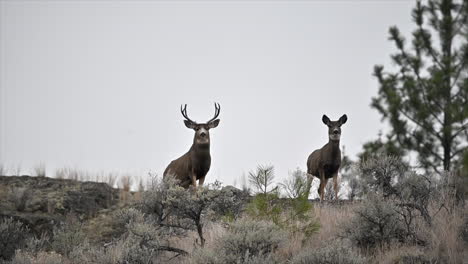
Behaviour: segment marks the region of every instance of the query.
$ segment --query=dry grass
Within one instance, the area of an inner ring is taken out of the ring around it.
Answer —
[[[453,263],[462,263],[464,258],[463,257],[465,246],[461,236],[460,237],[461,228],[464,222],[463,211],[466,212],[467,207],[463,210],[450,213],[444,210],[440,212],[434,219],[433,227],[428,228],[429,238],[430,256],[440,262]]]
[[[222,237],[226,233],[226,229],[222,224],[209,222],[204,228],[204,236],[206,240],[205,248],[214,248],[217,242],[218,238]],[[197,242],[198,236],[197,231],[188,232],[186,236],[182,238],[176,237],[170,239],[169,244],[174,247],[182,249],[188,252],[192,252],[199,247],[199,243]],[[179,257],[164,263],[183,263],[187,264],[192,263],[190,255],[185,257]]]
[[[7,170],[5,164],[1,163],[0,164],[0,176],[5,176],[7,172]]]
[[[419,247],[413,246],[398,246],[394,245],[393,247],[378,250],[372,257],[372,263],[391,264],[400,263],[402,256],[411,256],[418,257],[416,256],[426,255],[423,250]]]
[[[110,187],[114,188],[115,186],[115,184],[117,179],[117,175],[118,174],[114,173],[111,172],[107,174],[104,178],[104,182],[106,182]]]
[[[33,168],[34,174],[35,176],[40,177],[45,177],[46,175],[46,167],[44,163],[40,163],[38,164]]]
[[[343,205],[335,204],[331,204],[325,203],[323,204],[318,204],[314,206],[313,212],[316,218],[319,220],[320,226],[319,232],[313,236],[309,243],[309,246],[314,248],[320,246],[322,241],[326,241],[332,238],[337,237],[342,230],[341,226],[354,215],[353,210],[359,205],[356,203],[348,203]]]
[[[13,175],[16,176],[21,176],[22,167],[21,164],[18,164],[17,166],[13,168]]]
[[[131,192],[130,194],[131,187],[133,183],[133,178],[129,175],[125,175],[121,177],[120,178],[119,184],[120,192],[120,197],[121,201],[125,203],[129,202],[132,197]]]

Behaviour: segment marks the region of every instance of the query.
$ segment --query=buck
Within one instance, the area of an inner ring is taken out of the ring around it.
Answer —
[[[187,114],[187,104],[183,108],[181,105],[181,111],[182,115],[185,119],[184,122],[186,127],[194,130],[195,132],[192,146],[187,153],[177,159],[172,161],[164,171],[163,177],[174,176],[179,181],[179,185],[186,189],[192,186],[197,187],[197,179],[199,182],[199,186],[202,186],[205,180],[205,177],[210,168],[211,163],[210,148],[210,139],[209,130],[218,126],[220,120],[216,118],[219,116],[220,110],[219,104],[215,103],[215,112],[214,117],[205,123],[198,123],[190,119]]]
[[[337,178],[339,169],[341,164],[341,153],[339,145],[341,134],[341,126],[348,120],[346,115],[341,116],[338,121],[332,121],[324,114],[322,118],[323,123],[328,126],[329,141],[320,149],[313,151],[309,156],[307,162],[307,172],[308,176],[307,189],[307,196],[308,196],[314,175],[320,180],[318,191],[321,200],[324,200],[324,191],[329,179],[333,178],[335,197],[338,200],[338,182]]]

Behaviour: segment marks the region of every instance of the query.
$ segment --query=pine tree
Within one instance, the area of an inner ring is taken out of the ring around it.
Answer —
[[[442,170],[451,170],[455,168],[468,148],[468,0],[457,3],[452,0],[431,0],[426,3],[417,2],[412,14],[416,28],[413,32],[410,46],[395,25],[389,29],[389,39],[395,43],[398,52],[390,56],[396,67],[394,71],[384,71],[384,67],[380,65],[374,67],[374,74],[379,84],[378,96],[373,98],[371,106],[380,112],[384,120],[390,121],[391,129],[388,135],[396,140],[398,146],[402,149],[417,155],[419,163],[424,169],[438,172]]]

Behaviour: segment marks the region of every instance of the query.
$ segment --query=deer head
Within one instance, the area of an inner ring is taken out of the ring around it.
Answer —
[[[330,141],[338,141],[340,140],[341,132],[341,125],[343,125],[347,120],[347,115],[345,114],[339,118],[340,119],[336,121],[332,121],[325,115],[323,115],[322,120],[324,124],[328,126],[328,132]]]
[[[181,112],[184,118],[185,118],[184,122],[186,127],[194,130],[195,132],[194,141],[194,145],[210,145],[209,129],[217,127],[220,121],[217,117],[219,116],[220,110],[220,105],[215,102],[215,112],[214,117],[205,123],[198,123],[190,119],[187,114],[187,103],[183,108],[181,104]]]

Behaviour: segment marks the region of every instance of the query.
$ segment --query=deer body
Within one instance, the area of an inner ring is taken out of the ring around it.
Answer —
[[[215,119],[219,114],[220,109],[219,105],[215,104],[215,116],[209,122],[199,124],[189,119],[186,112],[186,107],[181,109],[182,115],[187,119],[183,121],[187,127],[195,130],[195,134],[192,146],[189,151],[177,159],[172,161],[165,170],[163,176],[164,178],[168,176],[174,176],[179,181],[179,185],[186,189],[192,186],[197,187],[197,180],[199,181],[199,185],[202,186],[211,164],[210,145],[209,129],[217,127],[219,123],[219,119]]]
[[[337,181],[338,171],[341,165],[341,153],[339,145],[341,133],[341,125],[347,121],[347,116],[343,115],[338,121],[331,121],[325,114],[322,118],[323,122],[329,127],[329,142],[320,149],[313,151],[309,156],[307,162],[308,184],[308,189],[309,191],[314,176],[320,180],[320,183],[318,191],[321,200],[323,200],[324,190],[329,179],[333,177],[334,184],[334,188],[336,199],[338,198],[338,183]]]

